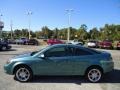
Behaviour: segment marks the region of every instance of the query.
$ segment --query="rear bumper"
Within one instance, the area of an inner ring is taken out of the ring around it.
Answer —
[[[103,61],[101,62],[103,70],[104,73],[111,72],[114,68],[114,62],[112,61]]]
[[[11,46],[7,46],[7,49],[11,49],[13,47]]]
[[[107,46],[103,45],[105,46],[100,46],[101,48],[106,49],[112,49],[114,47],[112,46]]]

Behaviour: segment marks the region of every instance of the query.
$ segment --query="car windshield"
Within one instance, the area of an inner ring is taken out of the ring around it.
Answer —
[[[75,38],[74,42],[78,42],[77,38],[76,40]]]
[[[31,56],[32,56],[41,51],[51,46],[47,46],[37,51],[35,51],[31,52]]]
[[[90,41],[88,42],[95,43],[96,43],[96,41]]]
[[[35,51],[31,53],[31,56],[35,55],[38,51]]]
[[[113,42],[110,40],[105,40],[102,42]]]

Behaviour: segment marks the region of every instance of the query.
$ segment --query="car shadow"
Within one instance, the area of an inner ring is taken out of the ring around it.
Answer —
[[[12,49],[8,50],[3,50],[5,51],[1,50],[0,51],[0,55],[20,55],[16,53],[15,54],[11,54],[11,51],[18,51],[15,49]],[[10,53],[7,53],[8,52]]]
[[[9,49],[7,50],[0,50],[0,52],[4,52],[11,51],[18,51],[15,49]]]
[[[117,69],[113,70],[112,72],[108,73],[104,76],[102,81],[99,83],[120,83],[120,68],[119,70]]]
[[[84,78],[86,77],[80,76],[34,76],[33,80],[27,83],[74,83],[80,85],[82,84],[80,83],[91,83]],[[112,71],[112,72],[105,74],[103,78],[99,83],[120,83],[120,70],[115,69],[115,70]]]

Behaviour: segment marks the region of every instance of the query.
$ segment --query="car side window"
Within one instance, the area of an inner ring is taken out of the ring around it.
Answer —
[[[73,56],[74,54],[74,48],[72,47],[67,47],[67,56]]]
[[[88,51],[78,48],[76,48],[75,51],[75,56],[81,56],[88,55],[92,55],[92,53]]]
[[[66,48],[64,47],[57,47],[53,48],[44,53],[46,57],[61,57],[66,56]]]

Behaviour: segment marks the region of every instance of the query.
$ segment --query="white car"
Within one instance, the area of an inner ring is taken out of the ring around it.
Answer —
[[[83,44],[83,42],[79,42],[78,40],[74,40],[68,43],[69,44],[80,45],[82,46]]]
[[[89,41],[87,44],[87,46],[93,48],[97,48],[98,46],[98,41]]]

